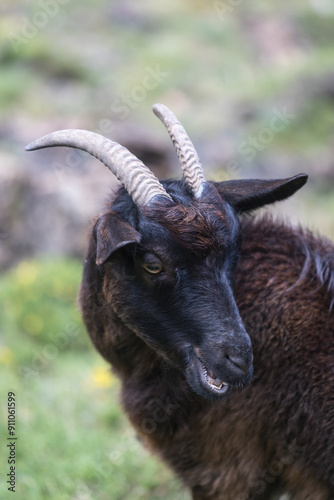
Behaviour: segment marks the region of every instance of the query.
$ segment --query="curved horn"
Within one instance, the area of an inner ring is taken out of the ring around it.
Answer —
[[[130,195],[135,204],[139,207],[145,207],[155,196],[160,195],[170,200],[173,200],[159,181],[151,171],[138,159],[124,147],[96,133],[83,130],[70,129],[53,132],[29,144],[25,149],[31,151],[48,147],[61,146],[66,146],[80,149],[90,154],[100,160],[118,178]]]
[[[184,128],[173,113],[165,105],[159,104],[155,104],[152,109],[156,115],[163,123],[167,129],[177,153],[185,181],[191,188],[197,198],[200,196],[204,185],[207,182],[205,174],[194,146]]]

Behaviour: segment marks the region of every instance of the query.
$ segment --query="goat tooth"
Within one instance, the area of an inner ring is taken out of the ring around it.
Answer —
[[[209,373],[213,375],[214,375],[204,364],[201,360],[199,360],[201,365],[203,375],[206,382],[209,386],[211,388],[214,390],[219,391],[223,390],[223,391],[227,390],[228,386],[228,384],[217,378],[210,376]]]

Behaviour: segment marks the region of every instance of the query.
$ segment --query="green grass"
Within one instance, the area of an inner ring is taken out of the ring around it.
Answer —
[[[137,441],[134,430],[130,426],[118,402],[119,382],[110,372],[109,367],[94,350],[83,327],[76,306],[76,290],[80,280],[81,266],[77,261],[54,259],[40,262],[24,261],[18,267],[0,279],[0,301],[2,308],[0,327],[0,394],[1,408],[0,433],[1,437],[0,472],[7,471],[8,465],[3,443],[7,436],[6,413],[7,392],[13,391],[16,396],[17,474],[17,498],[28,500],[72,500],[171,499],[186,500],[187,496],[170,472]],[[0,498],[12,498],[2,479],[0,485]]]

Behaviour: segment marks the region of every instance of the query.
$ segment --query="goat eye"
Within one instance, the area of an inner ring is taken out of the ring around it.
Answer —
[[[145,263],[144,262],[143,267],[148,273],[153,274],[158,274],[163,271],[163,267],[161,264],[157,263]]]

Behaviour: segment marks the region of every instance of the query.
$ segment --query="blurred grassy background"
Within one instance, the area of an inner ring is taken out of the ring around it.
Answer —
[[[309,185],[289,201],[272,210],[334,238],[334,57],[333,36],[334,4],[332,0],[296,0],[287,6],[276,0],[268,2],[181,0],[160,1],[52,0],[2,0],[0,8],[0,269],[0,394],[1,408],[0,497],[10,497],[3,477],[8,468],[5,446],[7,392],[14,391],[17,397],[17,499],[86,499],[185,499],[189,497],[156,458],[152,458],[137,441],[117,402],[118,384],[103,361],[91,347],[77,311],[76,298],[89,219],[99,211],[115,180],[92,158],[70,156],[64,149],[24,154],[24,144],[54,129],[75,127],[97,130],[153,157],[148,142],[167,160],[157,175],[173,175],[178,170],[167,133],[151,112],[151,105],[159,101],[171,107],[188,130],[211,177],[218,179],[252,177],[281,177],[304,171],[310,175]]]

